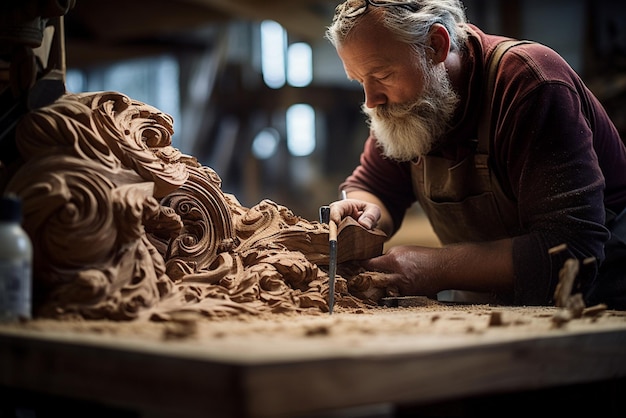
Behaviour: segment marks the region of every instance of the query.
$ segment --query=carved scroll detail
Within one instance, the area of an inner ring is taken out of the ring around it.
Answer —
[[[116,92],[101,92],[76,95],[67,94],[53,104],[26,115],[17,128],[17,145],[25,162],[7,184],[7,191],[17,193],[23,200],[26,229],[33,241],[34,263],[35,315],[60,318],[75,316],[126,320],[140,318],[166,319],[177,312],[192,311],[214,316],[327,309],[328,276],[316,263],[327,261],[328,229],[323,225],[297,217],[287,208],[266,199],[250,209],[241,206],[235,197],[221,192],[221,178],[209,167],[201,166],[195,158],[181,153],[171,146],[173,119],[157,109]],[[376,245],[359,253],[363,255],[378,251]],[[347,293],[345,282],[340,278],[338,289]]]

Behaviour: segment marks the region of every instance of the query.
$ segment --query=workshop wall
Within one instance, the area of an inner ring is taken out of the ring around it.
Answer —
[[[277,20],[284,29],[283,40],[274,48],[286,51],[297,42],[311,46],[312,81],[304,86],[294,86],[286,82],[278,87],[269,87],[263,77],[262,22],[274,21],[249,13],[242,13],[179,8],[177,2],[162,3],[162,7],[141,8],[141,0],[130,10],[121,2],[112,1],[119,12],[106,15],[109,25],[95,26],[93,13],[104,13],[93,0],[78,0],[76,8],[66,16],[67,38],[68,89],[72,91],[116,90],[153,105],[175,117],[174,144],[184,152],[196,156],[203,164],[213,167],[222,178],[224,191],[235,194],[244,205],[253,205],[265,197],[285,205],[307,219],[317,218],[317,207],[337,198],[337,185],[354,168],[367,132],[359,108],[363,95],[356,84],[348,82],[334,50],[323,37],[296,30],[295,20],[307,15],[302,1],[302,12]],[[626,55],[624,5],[618,1],[559,0],[547,2],[543,0],[466,0],[468,18],[486,31],[539,41],[557,50],[590,84],[615,118],[622,133],[626,124],[619,110],[625,101]],[[287,113],[292,105],[310,105],[314,113],[314,122],[300,120],[296,134],[306,123],[313,127],[314,145],[310,153],[295,156],[290,144]],[[330,23],[335,2],[319,0],[318,22]],[[140,9],[137,28],[123,30],[122,22],[131,23],[134,9]],[[175,21],[186,22],[184,27],[175,27]],[[290,8],[300,3],[291,1]]]

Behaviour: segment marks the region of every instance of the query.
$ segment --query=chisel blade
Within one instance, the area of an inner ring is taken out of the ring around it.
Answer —
[[[334,221],[330,221],[330,207],[326,205],[327,206],[321,206],[319,210],[320,223],[328,224],[329,230],[329,269],[328,273],[329,277],[329,291],[328,298],[329,314],[333,313],[335,300],[334,296],[335,288],[335,280],[337,264],[337,227]]]

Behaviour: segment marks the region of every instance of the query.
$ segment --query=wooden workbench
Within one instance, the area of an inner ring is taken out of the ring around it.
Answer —
[[[496,307],[485,305],[471,306],[438,304],[434,306],[343,310],[334,314],[277,316],[257,318],[246,317],[212,320],[189,316],[168,323],[146,322],[119,323],[96,321],[63,322],[46,320],[0,325],[0,385],[6,397],[24,393],[58,397],[132,412],[145,417],[282,417],[331,416],[329,411],[372,405],[422,405],[470,397],[523,391],[625,378],[626,374],[626,312],[610,311],[564,322],[556,321],[557,308]]]

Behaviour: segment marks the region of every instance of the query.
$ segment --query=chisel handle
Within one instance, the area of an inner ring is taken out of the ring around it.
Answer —
[[[337,230],[337,226],[335,222],[334,221],[330,221],[328,222],[329,228],[329,241],[337,241],[337,235],[338,231]]]

